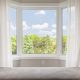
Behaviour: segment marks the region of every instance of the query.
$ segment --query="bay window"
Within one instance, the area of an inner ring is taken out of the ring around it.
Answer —
[[[26,8],[24,7],[17,7],[16,9],[14,8],[10,8],[9,10],[10,26],[10,31],[12,47],[12,54],[16,54],[20,55],[21,53],[21,55],[26,54],[26,55],[30,54],[30,55],[34,54],[47,55],[45,54],[54,55],[60,54],[61,55],[65,53],[66,53],[67,49],[67,21],[68,21],[67,18],[67,8],[63,8],[63,9],[59,7],[54,7],[52,6],[43,8],[39,6],[41,8],[35,7],[34,9],[30,9],[29,7],[29,10],[27,6]],[[17,35],[17,39],[16,37]]]

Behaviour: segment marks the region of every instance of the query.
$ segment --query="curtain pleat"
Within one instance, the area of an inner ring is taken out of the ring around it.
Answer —
[[[9,35],[9,31],[8,18],[8,11],[7,0],[0,0],[0,67],[12,67],[12,56],[10,50],[10,46]]]
[[[79,42],[80,38],[79,40],[80,34],[79,36],[80,32],[79,33],[80,29],[80,21],[79,23],[80,19],[80,0],[68,0],[68,38],[67,49],[66,62],[66,67],[79,67],[79,61],[80,55],[79,57],[80,51],[79,53],[80,47],[80,40]]]

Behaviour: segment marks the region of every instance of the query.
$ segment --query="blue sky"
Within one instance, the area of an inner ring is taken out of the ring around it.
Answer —
[[[22,19],[23,29],[23,33],[24,35],[31,34],[36,34],[41,36],[50,35],[52,38],[52,36],[56,37],[56,10],[23,10],[22,15]],[[16,10],[12,8],[10,8],[9,11],[9,17],[11,29],[10,28],[11,32],[11,35],[15,35],[16,31]],[[63,17],[63,21],[64,31],[66,35],[66,31],[67,19],[67,10],[65,9],[62,11],[64,12]]]
[[[54,10],[39,10],[41,11],[37,10],[24,10],[23,13],[23,20],[27,21],[27,23],[31,26],[33,24],[43,24],[45,22],[49,24],[50,25],[57,23],[56,22],[56,11]],[[54,16],[54,18],[51,17]]]

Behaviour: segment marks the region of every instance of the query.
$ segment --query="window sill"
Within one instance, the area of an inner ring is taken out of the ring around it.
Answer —
[[[56,59],[65,60],[66,58],[66,56],[64,55],[56,55],[50,54],[52,55],[48,54],[30,54],[26,55],[13,55],[13,60],[17,60],[26,59]]]

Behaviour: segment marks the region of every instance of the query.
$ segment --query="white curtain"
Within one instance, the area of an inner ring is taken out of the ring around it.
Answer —
[[[12,67],[12,56],[10,50],[10,44],[9,41],[10,43],[9,38],[9,32],[8,19],[7,12],[8,14],[7,0],[0,0],[0,67]]]
[[[79,42],[80,38],[80,0],[68,0],[68,40],[67,49],[66,62],[66,67],[79,67],[80,55],[80,40]]]

